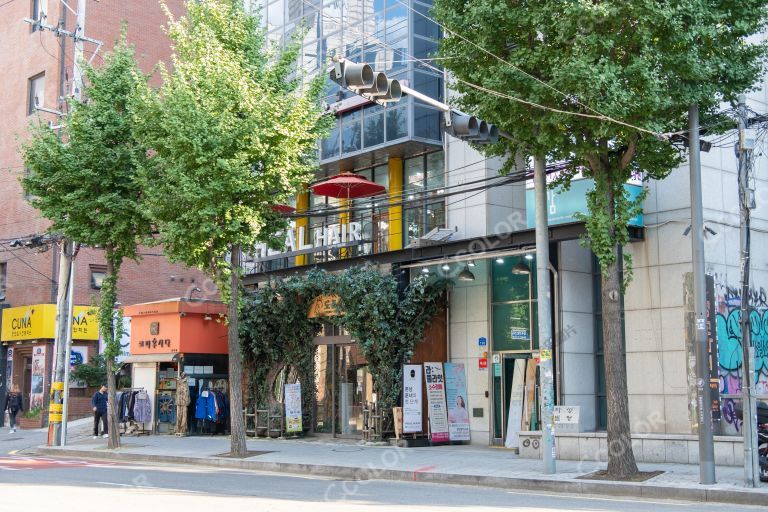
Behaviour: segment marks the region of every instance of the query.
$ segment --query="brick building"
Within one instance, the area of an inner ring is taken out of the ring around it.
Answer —
[[[0,4],[0,29],[3,34],[3,50],[0,54],[0,66],[4,71],[0,79],[0,250],[0,307],[34,306],[55,303],[58,274],[58,252],[55,246],[36,249],[14,244],[14,240],[45,233],[48,223],[26,201],[19,181],[25,171],[18,145],[27,135],[30,124],[39,120],[56,122],[56,114],[42,112],[35,106],[57,111],[65,110],[64,98],[72,95],[74,48],[72,38],[58,37],[50,30],[42,30],[26,22],[24,18],[42,19],[43,24],[55,26],[60,24],[67,30],[75,30],[76,15],[58,0],[14,0]],[[90,43],[84,43],[85,57],[98,67],[119,36],[121,24],[126,22],[128,41],[136,46],[136,57],[143,71],[150,73],[159,61],[169,61],[170,44],[162,29],[166,21],[159,0],[135,0],[131,2],[102,1],[86,1],[85,35],[105,43],[101,49]],[[160,248],[147,248],[142,251],[143,259],[138,263],[128,261],[124,264],[119,285],[119,301],[125,305],[176,297],[213,297],[217,291],[199,271],[166,261]],[[0,353],[0,400],[4,400],[5,389],[13,383],[28,389],[33,347],[48,346],[45,357],[45,392],[50,384],[51,340],[8,341],[4,340]],[[98,249],[82,249],[76,258],[75,305],[90,305],[98,295],[101,278],[106,267],[103,255]],[[183,8],[183,0],[165,0],[172,13],[180,14]],[[12,357],[8,357],[8,348],[14,348]],[[152,79],[156,84],[159,78],[156,73]],[[78,2],[68,2],[74,9]]]

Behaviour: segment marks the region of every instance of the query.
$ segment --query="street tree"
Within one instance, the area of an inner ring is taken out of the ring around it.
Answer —
[[[315,164],[317,141],[330,125],[321,106],[322,78],[308,79],[297,69],[299,44],[290,44],[284,50],[268,43],[257,16],[246,15],[239,0],[189,0],[185,16],[175,20],[169,12],[168,32],[173,43],[172,70],[161,69],[163,83],[159,89],[146,88],[137,101],[138,134],[150,150],[142,170],[146,208],[159,233],[157,240],[171,259],[202,269],[219,286],[228,305],[229,384],[231,407],[231,454],[242,457],[246,452],[242,389],[242,360],[238,329],[240,294],[240,253],[263,241],[278,247],[277,234],[286,222],[274,211],[274,204],[286,202],[311,176]]]
[[[600,264],[605,376],[607,395],[608,475],[616,479],[629,479],[638,472],[631,446],[620,299],[631,276],[631,258],[621,250],[629,241],[627,222],[641,207],[644,194],[632,201],[625,193],[624,185],[633,175],[646,181],[664,179],[683,159],[662,134],[684,129],[689,105],[698,104],[705,116],[715,117],[720,102],[733,100],[736,94],[751,88],[762,72],[766,46],[753,36],[765,28],[767,0],[590,1],[586,0],[556,1],[436,0],[433,13],[446,29],[439,51],[454,78],[461,105],[509,134],[512,138],[487,149],[487,155],[523,155],[568,161],[568,167],[555,182],[566,189],[578,173],[595,181],[594,190],[587,195],[586,241]]]
[[[69,114],[61,120],[60,134],[42,121],[33,127],[31,138],[22,145],[25,164],[30,171],[21,183],[32,205],[51,221],[49,230],[82,244],[103,249],[106,261],[106,275],[101,286],[98,318],[100,333],[104,341],[109,404],[108,418],[109,448],[119,448],[120,440],[117,428],[115,358],[119,354],[122,322],[115,310],[121,265],[126,259],[139,260],[138,244],[151,233],[151,224],[140,206],[141,185],[137,177],[137,165],[144,157],[146,151],[133,135],[133,116],[129,107],[132,98],[146,83],[146,78],[138,69],[132,48],[127,45],[124,32],[113,51],[105,56],[103,65],[98,70],[85,65],[84,103],[69,101]]]

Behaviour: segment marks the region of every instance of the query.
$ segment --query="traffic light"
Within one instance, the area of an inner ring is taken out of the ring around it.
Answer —
[[[498,127],[483,120],[479,120],[474,116],[467,115],[454,111],[450,111],[450,124],[446,123],[446,131],[451,135],[459,139],[477,144],[492,144],[498,142],[499,138]]]
[[[330,72],[330,79],[340,85],[376,102],[398,102],[402,96],[402,90],[398,80],[394,79],[388,79],[385,73],[374,72],[370,65],[364,63],[358,64],[341,59],[335,62]]]

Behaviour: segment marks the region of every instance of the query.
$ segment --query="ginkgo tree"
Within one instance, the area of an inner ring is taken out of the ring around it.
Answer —
[[[170,259],[202,269],[218,284],[228,305],[229,382],[231,407],[231,455],[242,456],[246,453],[242,390],[242,365],[238,326],[241,251],[261,242],[279,245],[276,235],[286,223],[274,210],[274,204],[286,202],[311,176],[316,164],[317,142],[330,126],[331,117],[326,116],[320,100],[324,77],[309,79],[297,68],[300,45],[291,43],[283,49],[269,43],[256,15],[246,14],[240,0],[202,0],[186,2],[186,15],[175,20],[168,10],[168,31],[173,48],[171,69],[161,68],[162,84],[157,90],[147,86],[134,104],[138,138],[150,149],[142,165],[144,204],[158,232],[157,239]]]
[[[59,133],[42,122],[33,127],[31,136],[22,146],[25,164],[30,171],[21,183],[32,204],[51,222],[50,231],[89,246],[102,248],[106,259],[106,274],[100,291],[99,328],[105,347],[106,372],[110,406],[108,418],[109,448],[118,448],[120,443],[115,405],[116,387],[114,365],[115,357],[119,355],[122,321],[115,316],[120,270],[125,259],[139,260],[138,244],[150,236],[151,224],[141,205],[142,186],[138,178],[137,168],[145,158],[146,150],[134,137],[133,117],[130,105],[137,92],[145,87],[147,80],[136,64],[133,50],[126,42],[124,31],[121,39],[98,70],[85,65],[84,102],[71,101],[69,114],[62,119]]]
[[[586,240],[599,262],[601,275],[602,332],[607,400],[608,475],[617,479],[631,479],[637,472],[630,436],[626,363],[623,346],[621,297],[632,273],[628,252],[622,259],[622,249],[629,241],[627,223],[641,207],[644,194],[633,200],[625,193],[624,184],[633,176],[647,181],[664,179],[683,159],[662,134],[684,129],[689,105],[698,104],[703,115],[715,117],[721,101],[732,101],[737,94],[752,88],[762,73],[767,47],[756,35],[766,28],[767,0],[602,0],[536,1],[460,0],[435,0],[433,14],[446,30],[439,49],[466,110],[496,124],[511,137],[487,149],[487,154],[545,157],[570,163],[557,181],[566,188],[578,174],[593,179],[596,187],[587,195]]]

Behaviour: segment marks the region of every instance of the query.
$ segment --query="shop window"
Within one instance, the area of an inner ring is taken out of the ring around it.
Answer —
[[[528,259],[522,256],[506,256],[492,260],[491,267],[492,287],[491,291],[492,301],[492,339],[494,351],[530,351],[538,347],[538,325],[536,291],[535,259]]]
[[[45,78],[45,74],[44,72],[30,78],[28,81],[28,97],[27,114],[30,115],[34,114],[37,110],[38,105],[40,107],[44,106]]]
[[[445,178],[443,152],[440,151],[405,160],[404,164],[405,178],[404,187],[405,191],[404,230],[408,243],[424,235],[433,229],[439,227],[445,227],[446,219],[446,213],[445,200],[437,197],[443,193]]]
[[[90,268],[90,285],[92,289],[99,290],[102,288],[104,280],[106,277],[106,267],[91,265]]]
[[[0,262],[0,301],[4,301],[6,297],[7,281],[7,262]]]

